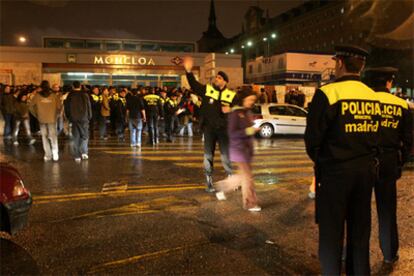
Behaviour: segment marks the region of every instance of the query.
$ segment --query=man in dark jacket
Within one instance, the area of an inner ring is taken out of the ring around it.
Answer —
[[[212,176],[213,170],[213,159],[217,141],[220,147],[222,163],[225,170],[228,175],[232,175],[232,169],[228,153],[229,143],[227,131],[227,115],[231,110],[236,94],[234,91],[227,89],[228,77],[224,72],[220,71],[216,76],[213,84],[203,85],[197,81],[191,71],[193,66],[193,58],[186,58],[183,64],[187,74],[187,78],[192,90],[193,91],[202,98],[201,111],[201,129],[203,130],[204,138],[204,165],[207,185],[206,192],[214,192]]]
[[[72,124],[72,128],[73,142],[72,144],[74,157],[76,162],[80,162],[82,159],[87,161],[88,157],[88,150],[89,128],[89,122],[92,117],[92,113],[90,100],[88,94],[81,89],[81,85],[79,81],[75,81],[73,84],[73,88],[66,99],[64,104],[65,108],[65,114],[68,119]]]
[[[0,95],[1,97],[1,106],[0,108],[5,122],[3,136],[4,134],[4,139],[10,140],[12,137],[13,122],[14,112],[14,108],[15,98],[11,92],[11,90],[10,86],[6,85],[3,90],[2,94]]]

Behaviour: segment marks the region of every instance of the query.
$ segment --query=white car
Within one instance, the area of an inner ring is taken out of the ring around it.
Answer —
[[[254,118],[254,127],[260,128],[259,135],[263,138],[270,138],[275,134],[292,135],[290,134],[303,135],[306,127],[306,121],[307,111],[299,106],[288,104],[283,104],[272,103],[268,104],[256,104],[252,110]]]

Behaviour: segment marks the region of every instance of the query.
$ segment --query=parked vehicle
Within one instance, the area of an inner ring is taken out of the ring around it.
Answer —
[[[254,116],[254,127],[261,129],[258,133],[262,138],[271,138],[274,134],[287,135],[293,135],[291,134],[303,135],[305,131],[307,111],[299,106],[288,104],[283,104],[272,103],[268,104],[259,104],[255,105],[252,111]]]
[[[0,231],[4,231],[9,233],[14,234],[24,227],[27,223],[29,210],[32,203],[32,198],[30,192],[24,186],[20,173],[12,166],[6,163],[0,163]]]

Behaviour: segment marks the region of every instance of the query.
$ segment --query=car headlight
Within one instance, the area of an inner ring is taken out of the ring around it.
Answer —
[[[18,181],[17,179],[14,185],[12,195],[14,196],[12,197],[17,197],[21,196],[26,193],[26,191],[22,180],[20,178]]]

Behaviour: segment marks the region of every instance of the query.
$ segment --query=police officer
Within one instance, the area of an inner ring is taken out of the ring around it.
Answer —
[[[401,169],[404,163],[408,160],[412,144],[412,119],[407,102],[389,93],[392,87],[397,69],[390,67],[378,67],[365,70],[366,81],[369,86],[376,91],[381,103],[382,115],[380,136],[379,177],[375,184],[375,193],[379,226],[379,233],[380,245],[383,255],[385,263],[392,264],[398,260],[398,251],[399,243],[398,238],[396,209],[397,205],[396,198],[396,182],[401,176]]]
[[[101,110],[102,96],[100,96],[100,91],[98,86],[94,86],[92,89],[92,93],[91,93],[90,97],[92,112],[92,118],[90,121],[90,135],[91,139],[94,139],[94,132],[96,127],[101,120]]]
[[[228,176],[232,174],[232,169],[228,153],[229,143],[227,131],[227,113],[230,112],[236,93],[227,88],[227,84],[229,80],[228,76],[222,71],[218,72],[213,83],[211,84],[203,85],[199,83],[191,72],[193,65],[193,59],[188,57],[184,59],[184,63],[183,64],[187,74],[187,79],[193,91],[202,98],[201,111],[202,121],[201,126],[204,136],[204,165],[207,183],[206,192],[214,192],[212,176],[213,170],[213,161],[216,144],[218,142],[220,148],[222,164]]]
[[[340,275],[344,233],[344,225],[346,225],[346,274],[370,275],[369,254],[369,245],[371,225],[371,200],[372,188],[375,182],[376,173],[378,145],[378,133],[380,126],[381,108],[375,92],[359,80],[361,72],[368,54],[365,50],[354,46],[341,46],[335,47],[336,54],[334,58],[336,62],[335,71],[336,82],[321,87],[316,91],[308,114],[305,135],[306,150],[310,158],[314,161],[316,169],[316,217],[319,228],[319,257],[323,275]]]
[[[159,142],[158,137],[158,121],[160,117],[163,117],[163,109],[161,100],[160,96],[155,94],[155,89],[151,88],[150,93],[144,96],[144,103],[148,128],[149,138],[148,144],[153,145]]]
[[[174,92],[170,95],[171,96],[166,98],[163,106],[164,110],[165,130],[167,138],[167,142],[172,142],[173,121],[173,119],[176,115],[174,114],[176,113],[178,109],[177,100],[176,101],[177,96]]]

